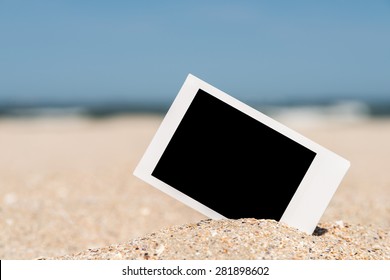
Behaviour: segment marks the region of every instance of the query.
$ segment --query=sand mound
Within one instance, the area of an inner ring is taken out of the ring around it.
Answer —
[[[321,219],[319,226],[328,230],[322,236],[304,235],[292,229],[270,221],[243,220],[237,221],[201,221],[206,217],[133,176],[132,173],[162,120],[161,116],[135,115],[98,120],[79,118],[0,119],[0,259],[35,259],[41,256],[48,258],[58,257],[80,259],[96,258],[163,259],[238,259],[273,258],[284,259],[303,258],[390,259],[388,235],[382,229],[390,230],[390,119],[375,119],[346,123],[331,121],[310,126],[285,123],[292,128],[351,161],[351,167]],[[349,225],[345,224],[327,223],[339,220],[348,221]],[[92,251],[86,248],[101,248]]]
[[[239,220],[203,220],[198,223],[170,227],[134,240],[125,243],[94,249],[90,249],[79,253],[56,258],[54,259],[91,259],[95,260],[102,259],[157,259],[161,260],[184,259],[307,259],[390,259],[390,236],[388,232],[370,226],[350,225],[340,221],[333,223],[324,223],[319,225],[313,235],[306,234],[288,226],[271,220],[241,219]]]

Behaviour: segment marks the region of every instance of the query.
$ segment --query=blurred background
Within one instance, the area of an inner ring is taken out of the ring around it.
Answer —
[[[132,173],[188,74],[193,74],[238,99],[266,113],[318,143],[350,160],[352,166],[320,221],[331,222],[340,220],[389,229],[390,225],[390,118],[390,0],[358,1],[270,1],[209,1],[33,0],[0,0],[0,259],[26,259],[58,256],[123,242],[174,225],[195,222],[207,218],[134,177]]]
[[[188,73],[193,74],[252,106],[279,105],[328,105],[342,102],[346,110],[361,112],[364,103],[373,114],[388,114],[390,98],[390,0],[358,1],[169,1],[36,0],[0,0],[0,113],[5,114],[40,113],[55,113],[47,108],[69,108],[56,113],[112,114],[116,112],[145,111],[165,112],[174,98]]]

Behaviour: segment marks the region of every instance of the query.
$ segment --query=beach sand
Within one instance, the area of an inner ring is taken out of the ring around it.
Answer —
[[[132,172],[160,124],[162,117],[155,115],[132,115],[98,120],[73,117],[66,118],[0,119],[0,259],[212,259],[390,259],[390,119],[365,119],[348,122],[335,121],[312,123],[299,123],[284,119],[279,120],[311,139],[351,161],[351,167],[323,216],[315,236],[308,235],[274,221],[247,219],[239,220],[213,221],[157,190],[133,176]]]

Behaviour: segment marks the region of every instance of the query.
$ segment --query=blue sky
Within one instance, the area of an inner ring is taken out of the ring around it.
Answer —
[[[390,1],[227,1],[150,1],[50,0],[0,0],[0,102],[7,100],[18,102],[63,101],[87,101],[170,102],[175,96],[188,73],[192,73],[241,100],[323,99],[328,97],[343,98],[390,98]]]

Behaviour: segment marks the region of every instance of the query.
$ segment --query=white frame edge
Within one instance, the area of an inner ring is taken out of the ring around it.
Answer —
[[[298,133],[227,94],[194,76],[189,74],[152,140],[142,158],[134,171],[134,175],[158,189],[192,208],[213,219],[224,219],[225,217],[181,192],[152,176],[153,171],[175,131],[199,89],[203,90],[261,122],[311,150],[317,154],[306,174],[283,214],[280,221],[307,233],[311,234],[314,230],[350,165],[350,162]]]

